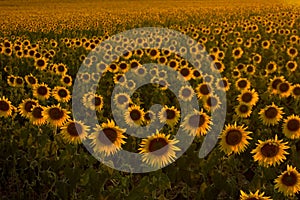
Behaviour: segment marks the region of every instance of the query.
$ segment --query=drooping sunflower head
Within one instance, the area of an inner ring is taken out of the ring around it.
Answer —
[[[81,141],[87,138],[87,132],[90,130],[88,126],[84,125],[84,123],[80,121],[70,120],[65,124],[65,125],[61,127],[61,132],[62,136],[68,143],[77,144],[81,143]]]
[[[269,105],[265,107],[266,108],[260,110],[259,115],[260,115],[259,117],[262,121],[264,125],[271,126],[269,125],[274,125],[278,124],[281,119],[282,119],[282,115],[284,114],[283,109],[282,107],[279,107],[274,104],[274,102],[272,102],[272,105]]]
[[[236,123],[233,125],[227,125],[220,136],[221,140],[220,145],[220,149],[226,153],[228,155],[232,154],[232,153],[236,154],[240,154],[241,152],[245,151],[246,147],[247,147],[249,143],[248,139],[249,140],[253,139],[248,135],[252,132],[248,131],[246,131],[247,127],[242,126],[238,126]]]
[[[169,164],[175,160],[176,158],[176,151],[180,151],[180,149],[176,145],[179,141],[175,139],[169,139],[171,135],[165,135],[164,133],[160,133],[157,129],[156,134],[149,136],[140,143],[140,154],[142,154],[142,161],[152,166],[157,167],[163,167]]]
[[[290,153],[284,151],[290,147],[286,144],[288,144],[287,142],[283,142],[283,140],[278,140],[277,135],[275,135],[275,139],[269,139],[265,141],[258,140],[259,143],[258,143],[256,148],[251,151],[251,153],[255,155],[253,155],[254,161],[256,161],[262,166],[266,167],[278,165],[286,159],[286,155]]]
[[[285,171],[275,179],[274,184],[275,182],[275,189],[282,193],[286,196],[293,196],[299,192],[300,190],[300,174],[295,167],[288,165],[287,166],[287,170]]]

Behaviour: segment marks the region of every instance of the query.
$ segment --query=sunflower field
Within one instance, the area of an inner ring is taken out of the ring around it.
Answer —
[[[174,1],[100,0],[75,1],[63,0],[1,0],[0,5],[1,9],[0,38],[0,191],[1,199],[131,199],[145,199],[254,200],[295,200],[300,199],[300,5],[296,0],[275,0],[270,2],[255,0],[178,0]]]

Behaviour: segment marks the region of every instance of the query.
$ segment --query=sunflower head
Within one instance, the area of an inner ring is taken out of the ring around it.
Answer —
[[[293,167],[289,165],[287,165],[287,170],[285,171],[275,179],[275,189],[282,193],[286,196],[293,196],[300,191],[300,174],[295,167]]]
[[[285,150],[289,148],[289,146],[287,146],[287,142],[283,142],[283,140],[278,140],[277,135],[275,135],[275,139],[269,139],[265,141],[258,140],[259,143],[258,143],[256,148],[250,152],[254,154],[253,156],[254,160],[258,162],[260,166],[261,165],[265,167],[274,166],[283,162],[286,158],[285,154],[289,154]]]
[[[87,138],[87,132],[90,130],[88,126],[84,125],[84,123],[80,121],[69,120],[65,125],[61,127],[61,132],[62,136],[68,143],[77,144],[81,143],[81,141]]]
[[[220,136],[221,139],[220,148],[223,151],[227,154],[229,155],[233,153],[238,154],[239,154],[244,151],[249,143],[248,139],[249,140],[253,139],[248,135],[252,132],[246,131],[247,127],[242,126],[238,126],[236,123],[233,125],[227,125]]]
[[[152,166],[157,167],[163,167],[169,164],[176,159],[176,151],[180,151],[180,150],[175,144],[179,142],[178,140],[174,139],[169,139],[171,135],[165,135],[164,133],[160,133],[157,129],[156,133],[151,136],[149,136],[145,139],[142,140],[139,150],[140,150],[140,154],[142,154],[142,161]]]

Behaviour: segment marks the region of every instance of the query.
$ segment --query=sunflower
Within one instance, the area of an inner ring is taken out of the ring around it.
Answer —
[[[70,92],[67,88],[59,86],[56,86],[52,91],[52,96],[59,102],[69,102],[69,101],[71,98]]]
[[[121,145],[127,143],[123,140],[127,138],[124,134],[126,130],[121,128],[117,126],[113,120],[111,120],[107,119],[107,123],[102,123],[100,127],[97,123],[93,133],[89,135],[89,139],[93,140],[92,141],[91,144],[93,148],[94,152],[103,153],[104,153],[105,156],[109,156],[114,154],[122,148]]]
[[[240,196],[240,200],[271,200],[270,197],[266,197],[265,198],[264,193],[263,191],[260,195],[259,192],[259,190],[258,190],[254,193],[250,192],[250,194],[247,194],[241,190],[240,193],[241,193]]]
[[[251,115],[252,111],[252,106],[248,104],[242,103],[240,103],[235,109],[235,111],[239,117],[246,118],[247,118]]]
[[[274,76],[276,77],[272,77],[274,78],[270,80],[269,84],[268,89],[271,93],[272,94],[277,94],[278,92],[277,88],[280,83],[285,82],[285,78],[282,76],[278,76],[280,77]]]
[[[62,63],[58,63],[60,64],[55,64],[54,68],[56,69],[56,74],[61,75],[63,76],[67,73],[68,69],[66,65]]]
[[[130,65],[129,63],[131,69],[135,69],[141,66],[140,62],[138,60],[134,59],[130,61]]]
[[[160,55],[160,51],[159,53],[158,49],[150,49],[148,53],[147,53],[149,57],[153,60],[156,60]]]
[[[215,61],[211,63],[210,67],[212,70],[212,71],[220,73],[224,71],[225,67],[226,66],[222,63],[224,62],[219,61]]]
[[[145,114],[143,109],[136,105],[131,105],[125,113],[124,115],[125,121],[128,125],[133,127],[134,126],[140,126],[144,120],[144,116]]]
[[[64,75],[63,77],[62,75],[60,82],[61,80],[61,83],[65,86],[71,86],[72,84],[72,77],[68,75]]]
[[[5,118],[10,116],[12,115],[13,107],[11,103],[7,98],[3,96],[4,97],[0,98],[0,117],[5,117]]]
[[[11,75],[10,74],[7,78],[7,82],[9,86],[15,87],[15,76]]]
[[[24,86],[24,82],[23,78],[19,76],[15,76],[14,82],[14,86],[17,87],[23,87]]]
[[[300,84],[296,84],[292,86],[291,94],[293,97],[294,98],[298,100],[300,99]]]
[[[120,61],[122,62],[119,62],[118,67],[119,71],[123,72],[121,73],[126,73],[130,68],[129,69],[129,64],[124,61]]]
[[[200,70],[194,69],[192,71],[192,79],[196,79],[195,80],[200,78],[201,77],[201,73],[198,71]]]
[[[180,148],[175,145],[179,142],[177,139],[169,139],[171,135],[165,135],[164,133],[160,133],[157,129],[156,133],[151,136],[149,136],[140,143],[139,153],[142,154],[142,161],[152,166],[161,168],[169,164],[175,160],[176,158],[176,151],[180,151]]]
[[[153,122],[156,118],[156,115],[153,111],[149,110],[147,112],[146,110],[144,117],[146,126],[147,125],[151,123],[152,120]]]
[[[237,60],[237,59],[241,58],[244,52],[241,47],[236,47],[238,48],[234,48],[232,51],[232,54],[233,58]]]
[[[184,130],[190,133],[191,135],[196,136],[202,136],[206,135],[209,130],[210,130],[212,122],[211,121],[211,117],[201,110],[201,111],[194,110],[192,113],[186,116],[181,126],[182,126]]]
[[[294,58],[298,55],[298,50],[297,49],[293,47],[289,47],[287,50],[287,55],[288,53],[289,57]]]
[[[204,104],[204,108],[208,111],[215,111],[215,110],[220,108],[221,102],[218,96],[214,94],[212,95],[207,96],[202,99]]]
[[[177,69],[179,66],[179,62],[178,61],[174,59],[170,59],[168,63],[168,66],[173,69],[176,70],[177,70]]]
[[[236,81],[235,85],[237,89],[241,91],[246,90],[250,88],[250,83],[248,79],[244,78],[240,78]]]
[[[249,140],[253,139],[249,136],[247,136],[251,133],[250,131],[246,131],[247,127],[241,126],[240,126],[235,123],[234,125],[226,125],[224,130],[223,130],[221,135],[219,136],[221,140],[220,145],[220,149],[226,153],[228,155],[233,154],[231,153],[237,154],[235,153],[239,154],[245,150],[249,143],[248,139]]]
[[[285,66],[287,70],[291,72],[295,72],[298,67],[298,65],[296,61],[288,61]]]
[[[213,90],[210,84],[204,82],[204,83],[197,84],[199,85],[196,88],[196,92],[199,99],[204,98],[202,97],[206,97],[213,93]]]
[[[66,121],[71,117],[67,114],[71,113],[65,109],[61,108],[59,103],[58,105],[56,105],[48,106],[42,113],[42,114],[45,118],[48,123],[53,126],[59,127],[63,126]]]
[[[287,81],[282,81],[284,82],[279,83],[277,87],[277,89],[278,93],[281,98],[286,98],[290,96],[291,94],[292,88],[291,84]]]
[[[175,108],[174,106],[170,107],[169,108],[166,104],[161,110],[158,115],[161,123],[165,123],[172,127],[173,126],[174,126],[178,123],[180,116],[180,111]]]
[[[261,44],[263,49],[269,49],[270,45],[270,41],[266,40],[264,40],[264,42],[263,40]]]
[[[258,140],[258,143],[256,148],[251,151],[252,154],[254,154],[253,157],[254,161],[257,161],[259,165],[266,167],[272,166],[278,165],[286,159],[285,155],[290,154],[284,150],[291,148],[287,145],[289,143],[287,142],[281,142],[284,140],[278,140],[277,135],[275,135],[275,139],[269,139],[265,141]]]
[[[255,64],[259,64],[262,60],[262,56],[259,54],[255,54],[252,58]]]
[[[238,95],[237,100],[241,103],[243,103],[248,104],[252,106],[256,105],[257,101],[258,103],[259,98],[258,93],[253,89],[251,90],[244,90]]]
[[[40,105],[35,105],[37,106],[33,106],[30,113],[29,114],[29,118],[32,124],[35,125],[40,126],[46,123],[46,119],[42,114],[42,113],[45,109],[46,108]]]
[[[33,96],[40,100],[45,100],[49,98],[50,96],[50,89],[47,84],[43,83],[39,84],[38,84],[33,87]]]
[[[158,63],[163,65],[167,64],[168,60],[169,59],[165,56],[159,56],[157,59],[157,61]]]
[[[116,73],[115,75],[114,73],[113,80],[115,84],[119,84],[122,85],[126,83],[126,76],[122,73]]]
[[[88,93],[83,96],[83,103],[85,107],[90,109],[92,110],[101,111],[103,107],[104,103],[103,101],[103,97],[102,96],[97,94],[94,94],[91,92]]]
[[[36,77],[31,74],[30,75],[26,75],[25,78],[25,80],[28,85],[28,86],[33,87],[38,84],[38,81]]]
[[[274,73],[277,69],[277,64],[273,61],[271,61],[266,65],[266,69],[265,69],[268,75],[269,74],[270,74]]]
[[[255,66],[251,64],[248,64],[246,67],[245,72],[249,75],[254,75],[256,70]]]
[[[283,132],[285,136],[291,139],[299,139],[300,137],[300,117],[298,115],[294,115],[293,113],[293,115],[286,117],[288,118],[284,120],[283,127]]]
[[[125,109],[125,108],[127,109],[129,105],[130,102],[131,104],[131,99],[129,95],[125,93],[120,93],[116,94],[113,100],[116,106],[119,108]]]
[[[181,69],[178,69],[179,72],[182,77],[184,77],[185,80],[188,81],[192,78],[192,71],[190,67],[186,66],[182,67],[179,68]]]
[[[89,126],[87,126],[82,122],[81,121],[69,120],[65,125],[61,127],[61,132],[63,139],[67,141],[68,143],[77,144],[81,143],[82,140],[86,139],[88,134],[87,133],[90,129],[89,130]]]
[[[238,69],[234,69],[231,73],[233,78],[237,79],[241,77],[241,73]]]
[[[206,74],[204,75],[203,76],[203,82],[209,84],[213,84],[214,80],[215,80],[214,76],[210,74]]]
[[[33,99],[27,98],[29,99],[25,99],[21,101],[23,102],[19,104],[18,108],[20,115],[26,118],[29,118],[32,111],[33,106],[34,106],[38,105],[38,101]]]
[[[300,174],[295,167],[288,165],[287,166],[287,170],[285,171],[274,180],[275,185],[275,189],[282,193],[286,196],[293,196],[299,192],[300,190]]]
[[[47,65],[47,60],[44,58],[36,58],[34,64],[34,66],[37,68],[35,69],[42,70],[46,69]]]
[[[112,73],[116,73],[118,70],[118,65],[115,63],[111,63],[107,68],[108,71]]]
[[[134,72],[140,77],[144,77],[146,75],[147,71],[145,67],[144,66],[140,66],[137,68],[135,68]]]
[[[216,80],[216,81],[215,85],[217,89],[225,91],[228,91],[230,88],[231,83],[229,82],[228,78],[224,77],[223,78]]]
[[[194,91],[192,87],[190,86],[182,86],[179,91],[179,95],[178,95],[180,99],[182,99],[184,101],[191,101],[194,95]]]
[[[278,124],[281,119],[282,119],[282,115],[285,113],[282,111],[283,107],[281,107],[281,108],[275,105],[273,101],[272,104],[272,105],[267,106],[263,109],[260,110],[259,115],[260,115],[259,117],[262,121],[264,125],[271,126],[269,125],[274,125]]]

